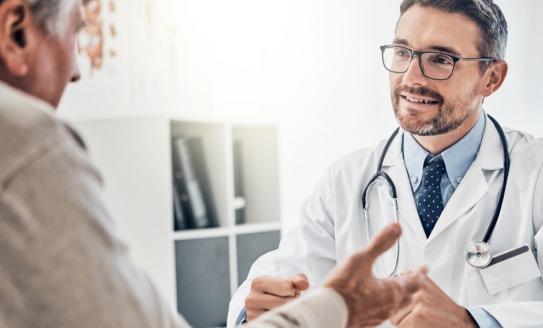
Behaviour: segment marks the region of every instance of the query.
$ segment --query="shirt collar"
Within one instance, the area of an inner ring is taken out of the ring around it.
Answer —
[[[483,111],[480,116],[474,127],[470,131],[470,132],[457,142],[439,154],[444,160],[448,178],[455,190],[476,157],[480,147],[485,127],[486,115]],[[421,181],[424,163],[427,156],[430,155],[414,138],[411,133],[405,132],[403,135],[403,151],[404,159],[409,176],[411,184],[413,190],[417,190]]]

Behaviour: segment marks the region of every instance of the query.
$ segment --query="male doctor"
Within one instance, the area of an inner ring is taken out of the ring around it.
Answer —
[[[396,313],[390,322],[401,327],[543,327],[543,228],[543,179],[541,175],[543,164],[543,143],[522,132],[504,130],[511,162],[501,213],[489,241],[492,254],[510,253],[483,270],[466,263],[465,251],[470,242],[482,240],[492,220],[504,182],[504,152],[497,128],[482,109],[483,100],[498,90],[506,77],[508,66],[504,60],[507,38],[507,23],[499,7],[490,0],[403,0],[392,44],[381,47],[384,67],[389,71],[392,106],[401,131],[392,141],[383,162],[383,170],[389,175],[397,190],[399,221],[403,228],[397,272],[405,272],[424,264],[430,268],[430,277],[413,298],[411,303]],[[373,148],[359,150],[341,159],[330,167],[304,206],[303,215],[298,227],[285,236],[278,249],[263,256],[255,262],[248,277],[235,294],[229,307],[229,327],[245,320],[250,321],[279,304],[290,302],[291,298],[280,294],[277,287],[286,282],[292,283],[306,276],[311,288],[321,285],[327,272],[367,242],[361,199],[362,193],[375,173],[385,146],[384,141]]]

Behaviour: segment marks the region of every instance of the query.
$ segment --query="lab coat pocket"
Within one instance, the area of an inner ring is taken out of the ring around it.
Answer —
[[[494,256],[488,267],[479,270],[483,281],[489,295],[494,295],[498,293],[522,284],[534,279],[541,277],[541,273],[532,252],[528,246],[523,246]]]

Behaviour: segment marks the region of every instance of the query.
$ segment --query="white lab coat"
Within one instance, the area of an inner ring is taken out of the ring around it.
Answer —
[[[537,278],[489,296],[479,271],[466,264],[464,256],[466,245],[471,241],[482,239],[496,207],[503,180],[503,151],[497,130],[487,118],[481,146],[477,157],[445,207],[429,238],[426,237],[419,218],[401,151],[401,138],[396,136],[384,161],[384,168],[396,185],[398,196],[399,219],[403,229],[400,245],[399,271],[414,269],[423,264],[429,267],[431,278],[454,300],[465,307],[480,306],[490,313],[505,327],[543,327],[543,279]],[[285,235],[278,249],[262,256],[253,264],[248,278],[235,293],[230,304],[228,326],[233,327],[249,291],[251,278],[263,275],[289,276],[302,272],[307,274],[312,287],[321,285],[327,273],[336,265],[367,243],[361,203],[361,194],[368,181],[375,173],[380,155],[384,147],[384,141],[378,147],[357,151],[334,164],[327,172],[303,207],[303,216],[298,226]],[[506,130],[511,156],[510,174],[501,214],[490,241],[493,253],[497,253],[525,245],[531,246],[539,271],[543,273],[543,178],[540,173],[543,166],[543,141],[517,131]],[[509,272],[503,272],[505,278]]]

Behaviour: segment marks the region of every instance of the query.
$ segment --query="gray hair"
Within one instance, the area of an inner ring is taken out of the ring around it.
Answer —
[[[500,8],[491,0],[404,0],[400,7],[401,16],[412,6],[416,4],[426,7],[432,7],[448,13],[459,13],[465,15],[478,25],[481,33],[481,39],[477,48],[480,52],[480,56],[500,59],[504,59],[506,50],[508,31],[506,20]]]
[[[81,0],[27,0],[30,9],[39,27],[48,34],[53,35],[58,35],[64,32],[68,24],[68,16],[74,6],[79,4]]]

